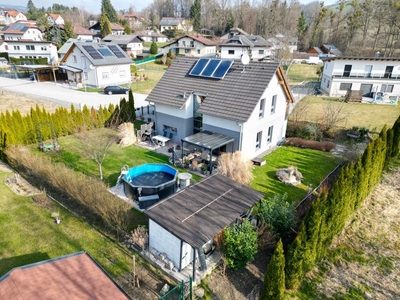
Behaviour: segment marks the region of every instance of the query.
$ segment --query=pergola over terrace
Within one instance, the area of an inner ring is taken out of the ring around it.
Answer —
[[[213,133],[209,131],[203,131],[181,139],[182,145],[183,150],[185,145],[190,145],[198,147],[209,151],[209,170],[212,175],[213,168],[212,159],[213,155],[212,152],[217,149],[228,144],[233,143],[235,139],[231,137],[216,133]],[[183,155],[184,151],[182,151],[182,161],[183,159]]]

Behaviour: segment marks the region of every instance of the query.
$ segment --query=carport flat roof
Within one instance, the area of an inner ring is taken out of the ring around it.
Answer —
[[[26,69],[34,70],[41,69],[56,69],[59,67],[55,67],[50,65],[16,65],[17,68]]]
[[[205,149],[213,150],[228,144],[232,142],[234,142],[235,139],[231,137],[216,133],[213,133],[209,131],[203,131],[187,137],[181,140],[183,142],[194,145],[198,146]]]
[[[76,68],[64,65],[60,65],[59,68],[64,69],[70,71],[74,73],[79,73],[83,72],[83,70]]]

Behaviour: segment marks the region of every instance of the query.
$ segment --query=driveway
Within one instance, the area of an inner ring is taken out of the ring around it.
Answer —
[[[128,95],[107,95],[103,93],[82,92],[75,89],[66,84],[50,82],[33,82],[28,79],[12,79],[0,77],[0,94],[2,90],[14,92],[23,96],[50,102],[58,106],[62,106],[68,108],[73,104],[77,108],[81,108],[86,104],[89,108],[93,107],[97,109],[101,105],[106,107],[110,104],[119,104],[121,98],[124,97],[128,101]],[[145,94],[133,93],[136,108],[140,108],[141,106],[146,107],[149,103],[144,100],[148,97]]]

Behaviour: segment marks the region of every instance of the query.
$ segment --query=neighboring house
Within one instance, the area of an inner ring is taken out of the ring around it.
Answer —
[[[154,42],[164,43],[169,41],[169,38],[166,36],[160,33],[153,30],[144,30],[142,31],[135,31],[134,35],[135,34],[139,37],[145,42],[149,42],[156,41]]]
[[[113,43],[118,44],[126,53],[128,56],[132,56],[136,57],[138,54],[142,54],[143,50],[143,40],[135,34],[125,35],[112,35],[112,34],[103,38],[102,42]]]
[[[206,38],[199,35],[186,35],[165,46],[162,47],[164,53],[168,53],[170,51],[177,55],[192,56],[196,57],[209,56],[214,56],[216,53],[216,43]]]
[[[120,16],[121,20],[125,20],[128,22],[128,26],[133,29],[139,28],[143,27],[144,24],[143,23],[144,19],[138,15],[134,14],[124,14]]]
[[[220,39],[224,41],[228,40],[237,35],[249,35],[249,34],[240,28],[235,28],[237,27],[229,29],[229,32],[222,36],[221,37]]]
[[[114,23],[110,23],[113,36],[114,35],[123,35],[124,33],[124,29],[121,25]],[[100,37],[101,33],[100,22],[97,22],[97,23],[90,27],[89,29],[96,37]]]
[[[121,300],[131,299],[92,257],[88,254],[84,252],[78,252],[73,254],[63,256],[14,268],[0,278],[0,298],[5,299],[109,299],[116,299]]]
[[[339,56],[343,56],[342,52],[336,48],[337,47],[331,44],[324,44],[320,47],[312,47],[306,52],[309,53],[314,54],[318,54],[320,58],[321,59],[329,57]]]
[[[185,19],[183,18],[163,17],[160,22],[159,27],[160,25],[160,32],[164,32],[166,30],[171,30],[175,31],[180,30],[187,32],[189,32],[193,31],[193,26],[187,23]]]
[[[342,56],[340,57],[330,57],[323,60],[324,64],[321,85],[321,90],[331,96],[342,96],[346,94],[348,90],[361,90],[364,97],[373,97],[380,92],[389,96],[400,95],[400,58],[388,57],[364,57]]]
[[[292,53],[296,51],[297,51],[297,37],[288,38],[282,34],[278,34],[274,37],[272,37],[267,40],[271,43],[272,43],[272,47],[271,49],[275,56],[278,57],[281,55],[277,52],[283,51],[288,53]]]
[[[273,55],[271,50],[272,44],[259,35],[251,35],[235,34],[234,36],[224,43],[220,45],[221,58],[226,59],[240,59],[243,54],[248,54],[251,59],[255,61]]]
[[[64,19],[60,16],[62,15],[56,14],[48,14],[47,19],[51,25],[56,24],[60,25],[64,25]]]
[[[67,73],[68,79],[73,81],[77,84],[83,84],[95,87],[103,87],[110,85],[126,84],[131,82],[130,66],[132,62],[131,58],[116,44],[110,43],[98,43],[90,41],[85,42],[73,42],[64,56],[61,61],[60,68],[65,69]]]
[[[41,30],[35,25],[35,22],[17,22],[19,23],[14,23],[7,25],[2,29],[0,33],[1,33],[6,41],[13,40],[25,40],[42,41],[43,39]]]
[[[286,131],[289,104],[294,102],[291,92],[283,72],[278,63],[250,62],[245,69],[241,62],[235,61],[203,58],[177,57],[173,63],[149,95],[146,100],[155,105],[155,117],[156,131],[162,135],[169,134],[173,142],[179,142],[186,137],[198,132],[207,131],[227,136],[234,139],[232,151],[238,150],[248,157],[253,158],[260,155],[280,142],[285,137]]]
[[[8,24],[14,23],[21,20],[27,20],[26,16],[21,12],[17,10],[13,10],[12,9],[8,10],[5,10],[4,15],[5,26],[6,25],[10,25]]]
[[[48,63],[58,60],[57,47],[55,43],[47,41],[18,40],[7,40],[8,48],[8,53],[9,57],[20,58],[46,58]]]
[[[0,52],[8,52],[9,49],[8,44],[6,41],[2,40],[0,40]]]
[[[93,40],[93,32],[79,25],[75,24],[71,26],[73,30],[76,35],[76,39],[81,40]],[[64,31],[64,25],[60,24],[62,25],[59,25],[61,31]]]
[[[191,186],[188,187],[143,211],[149,218],[149,250],[154,254],[162,253],[173,265],[176,271],[180,271],[195,262],[196,267],[192,271],[192,277],[195,282],[201,281],[196,274],[200,275],[199,270],[204,271],[208,268],[208,256],[212,253],[214,237],[218,236],[224,229],[242,217],[252,207],[263,198],[263,194],[220,174],[214,174]]]
[[[4,65],[3,66],[8,64],[8,60],[6,58],[2,57],[0,57],[0,65]]]

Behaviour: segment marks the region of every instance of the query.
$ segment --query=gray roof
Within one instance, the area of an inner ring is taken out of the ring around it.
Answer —
[[[92,64],[95,66],[108,65],[112,65],[129,64],[133,63],[132,59],[124,52],[118,44],[112,43],[107,43],[85,42],[74,42],[74,44],[85,56],[90,62]],[[107,45],[111,45],[116,46],[123,55],[124,57],[119,58],[110,51],[112,55],[110,56],[104,56],[103,55],[101,59],[93,59],[93,58],[86,50],[83,46],[93,46],[93,48],[97,50],[102,49],[108,49]]]
[[[199,147],[207,149],[212,150],[219,148],[230,143],[233,143],[235,139],[231,137],[216,133],[213,133],[209,131],[202,131],[190,136],[185,137],[182,141],[190,144],[199,146]]]
[[[251,47],[269,47],[273,44],[262,37],[258,35],[246,35],[240,34],[234,36],[224,43],[224,44],[220,45],[221,47],[228,46],[237,46],[241,47],[246,46],[253,48]]]
[[[152,220],[179,238],[195,248],[200,248],[227,226],[236,220],[242,213],[247,211],[251,207],[258,201],[263,198],[263,194],[246,186],[236,182],[220,174],[216,174],[205,178],[205,179],[178,192],[152,206],[143,212]]]
[[[165,17],[161,19],[160,24],[162,26],[176,26],[180,24],[184,19],[182,18],[175,18]]]
[[[198,111],[198,112],[226,119],[243,121],[247,121],[264,92],[277,69],[279,65],[278,63],[262,62],[251,62],[246,68],[244,73],[242,62],[235,61],[223,79],[219,80],[210,78],[196,77],[188,75],[198,59],[191,57],[178,57],[173,62],[171,66],[164,75],[149,95],[146,100],[155,103],[164,104],[179,107],[183,105],[187,98],[183,98],[183,93],[191,91],[206,96]]]
[[[126,45],[130,43],[142,43],[143,41],[142,39],[135,34],[123,35],[115,35],[109,34],[111,35],[108,35],[101,40],[104,42],[109,42],[116,43],[120,45]]]

